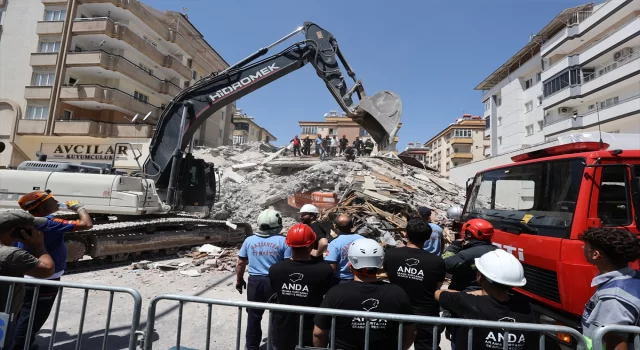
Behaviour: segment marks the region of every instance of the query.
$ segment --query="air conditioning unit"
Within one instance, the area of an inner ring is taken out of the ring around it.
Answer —
[[[561,107],[559,108],[558,109],[558,113],[561,115],[573,115],[573,109],[568,107]]]
[[[626,47],[614,53],[614,60],[616,60],[617,61],[630,55],[633,53],[633,48],[629,47]]]

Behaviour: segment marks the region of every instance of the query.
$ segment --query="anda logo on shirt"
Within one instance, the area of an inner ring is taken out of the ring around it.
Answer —
[[[308,297],[309,290],[307,285],[296,283],[300,281],[305,277],[302,273],[293,273],[289,275],[291,283],[287,282],[283,283],[281,290],[282,295],[293,296],[304,298]]]
[[[378,299],[370,298],[365,300],[361,303],[363,310],[368,312],[374,310],[379,306],[380,302]],[[387,324],[387,319],[369,319],[369,324],[371,329],[385,329]],[[367,319],[362,317],[354,317],[352,320],[352,329],[365,329]]]
[[[504,336],[503,332],[497,332],[489,331],[485,340],[485,344],[486,348],[491,349],[503,349]],[[523,332],[517,332],[520,334],[509,333],[507,338],[508,342],[508,348],[511,350],[519,350],[524,349],[526,341]],[[516,322],[515,318],[505,317],[498,320],[500,322]]]
[[[422,281],[424,277],[424,273],[422,269],[414,267],[421,262],[417,259],[413,258],[409,258],[405,260],[406,266],[399,266],[397,272],[397,276],[399,277]]]

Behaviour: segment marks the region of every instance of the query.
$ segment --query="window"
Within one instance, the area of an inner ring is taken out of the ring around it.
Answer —
[[[143,36],[143,38],[147,43],[156,48],[157,48],[157,44],[150,39],[146,36]]]
[[[472,137],[472,133],[471,129],[454,129],[453,133],[453,137],[458,138],[467,138]]]
[[[524,90],[526,90],[533,86],[533,78],[531,78],[525,81],[525,85]]]
[[[540,120],[541,121],[537,121],[538,129],[540,131],[542,131],[544,126],[544,121]]]
[[[301,129],[302,129],[301,134],[315,135],[318,133],[317,126],[302,126]]]
[[[195,80],[196,80],[197,74],[195,70],[193,70],[192,73],[192,79]]]
[[[533,109],[533,102],[531,101],[529,101],[525,103],[525,113],[528,113],[532,111]]]
[[[542,95],[538,95],[540,96],[537,96],[538,106],[542,105],[543,96]]]
[[[526,135],[529,136],[533,135],[534,129],[533,124],[530,124],[525,127],[526,131]]]
[[[600,109],[603,109],[611,107],[617,105],[619,102],[619,97],[617,96],[615,97],[609,98],[604,101],[600,102]]]
[[[572,85],[580,84],[580,74],[578,69],[572,69],[567,71],[544,83],[543,90],[543,94],[545,98]]]
[[[537,72],[539,73],[536,73],[536,83],[541,81],[541,72]]]
[[[38,120],[43,120],[48,118],[49,111],[49,107],[47,106],[28,106],[27,111],[27,118],[25,119]]]
[[[612,166],[606,166],[602,168],[602,173],[600,189],[598,201],[598,216],[601,220],[604,226],[624,226],[631,224],[631,214],[630,210],[631,206],[628,201],[627,174],[627,166],[617,165]]]
[[[490,129],[490,116],[488,116],[484,119],[485,121],[485,129]]]
[[[224,121],[225,116],[225,112],[223,110],[221,113],[221,121]]]
[[[66,16],[66,10],[48,10],[46,11],[45,12],[45,21],[64,21],[64,20]]]
[[[189,58],[187,60],[187,66],[188,68],[192,68],[193,59]]]
[[[369,136],[368,132],[365,129],[361,128],[360,128],[359,132],[359,136],[362,137]]]
[[[241,122],[237,122],[233,124],[235,125],[234,126],[235,130],[240,130],[249,131],[249,124],[247,123]]]
[[[590,111],[594,109],[595,109],[596,105],[597,104],[592,104],[588,106],[588,110]]]
[[[328,134],[330,135],[334,135],[335,133],[334,134],[334,130],[333,128],[329,128]]]
[[[63,110],[62,116],[61,119],[64,120],[71,120],[72,118],[73,112],[69,110]]]
[[[498,145],[502,145],[502,138],[500,135],[498,138]]]
[[[55,77],[55,73],[38,73],[34,72],[31,85],[34,86],[53,86]]]
[[[490,99],[486,99],[488,100],[484,101],[485,111],[491,110],[490,109]]]
[[[571,230],[571,225],[582,180],[584,168],[583,159],[566,159],[557,161],[541,162],[533,164],[517,165],[481,173],[476,177],[469,196],[467,214],[462,219],[466,221],[472,218],[482,218],[492,223],[494,227],[509,233],[520,234],[532,233],[541,236],[564,238],[568,238]],[[520,219],[529,213],[533,215],[524,226]]]
[[[148,96],[137,91],[135,91],[134,94],[134,98],[145,103],[148,103]]]
[[[60,41],[55,41],[57,42],[40,42],[39,52],[42,53],[55,53],[59,52],[61,43]]]
[[[497,120],[497,126],[501,126],[502,124],[502,117],[498,117]]]
[[[494,95],[493,97],[495,105],[496,106],[500,106],[501,104],[501,97],[497,95]]]
[[[75,85],[78,81],[78,79],[73,77],[69,77],[68,85],[75,86]]]

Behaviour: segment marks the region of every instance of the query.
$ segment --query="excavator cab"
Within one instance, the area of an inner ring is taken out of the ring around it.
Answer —
[[[201,159],[194,158],[192,154],[187,153],[182,160],[181,165],[180,174],[177,186],[177,206],[188,212],[210,212],[211,209],[215,202],[216,190],[216,186],[215,169],[213,164],[208,163]]]

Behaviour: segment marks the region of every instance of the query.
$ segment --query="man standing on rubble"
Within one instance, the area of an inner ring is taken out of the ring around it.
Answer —
[[[430,253],[440,256],[444,249],[443,229],[438,225],[432,222],[431,218],[432,212],[431,208],[423,207],[419,207],[418,212],[421,217],[424,221],[428,223],[432,230],[430,238],[426,241],[424,246],[424,250]]]
[[[322,134],[317,134],[317,136],[315,140],[314,139],[315,145],[315,154],[320,157],[321,155],[323,139],[321,135]]]
[[[370,156],[373,150],[374,146],[374,145],[373,141],[369,138],[364,142],[364,155],[366,156]]]
[[[431,254],[422,249],[431,235],[431,228],[428,223],[419,218],[410,218],[407,223],[405,236],[408,240],[405,247],[389,249],[385,252],[384,268],[391,283],[400,286],[410,297],[414,315],[439,317],[440,307],[433,294],[442,287],[446,273],[445,263],[441,257]],[[433,324],[416,323],[417,332],[414,344],[414,350],[432,350]],[[437,333],[437,344],[440,344],[440,333]]]
[[[269,268],[278,262],[291,257],[291,248],[286,245],[284,236],[280,235],[282,228],[282,217],[280,213],[272,209],[267,209],[260,213],[258,220],[259,231],[245,239],[239,252],[236,270],[237,281],[235,287],[241,295],[243,289],[247,289],[247,301],[267,302],[273,293],[271,287],[269,277]],[[262,337],[261,321],[265,309],[247,309],[248,316],[246,334],[246,349],[255,350],[259,348]],[[249,265],[249,273],[248,286],[244,279],[244,275],[247,264]]]
[[[335,286],[327,292],[320,307],[335,309],[387,313],[412,314],[411,300],[405,291],[396,285],[380,281],[376,275],[383,268],[384,249],[379,243],[371,239],[359,239],[348,246],[348,254],[349,267],[355,276],[353,281]],[[380,350],[397,349],[400,341],[404,350],[409,349],[414,341],[415,335],[415,325],[410,322],[403,322],[403,328],[402,339],[398,339],[398,322],[384,319],[375,319],[369,320],[370,329],[366,330],[367,320],[359,317],[336,317],[335,336],[335,348],[346,350],[360,350],[365,348],[365,337],[368,333],[370,350]],[[332,316],[316,315],[313,336],[314,347],[325,348],[329,342],[332,320]]]
[[[349,143],[349,141],[346,137],[346,135],[343,135],[341,139],[339,140],[340,154],[341,155],[343,154],[347,147]]]
[[[331,145],[330,143],[331,151],[331,156],[334,157],[337,155],[338,143],[337,136],[334,135],[331,139]]]
[[[336,219],[335,226],[338,231],[338,237],[332,240],[328,246],[328,254],[325,259],[331,266],[335,272],[335,276],[338,284],[352,281],[354,277],[352,272],[348,266],[349,262],[348,255],[349,247],[354,241],[365,238],[362,236],[353,232],[353,220],[348,214],[341,214]]]
[[[293,305],[311,307],[319,307],[325,294],[332,285],[333,277],[333,270],[321,260],[313,259],[311,253],[317,237],[311,227],[300,222],[289,229],[286,238],[286,243],[292,250],[291,259],[281,261],[273,265],[269,270],[270,283],[277,298],[277,304]],[[298,344],[299,320],[299,314],[284,312],[273,312],[272,332],[273,346],[276,350],[294,350]],[[303,322],[303,341],[302,346],[313,346],[312,337],[314,324],[313,320],[314,314],[305,314]]]
[[[290,141],[293,145],[294,158],[295,157],[297,153],[297,156],[301,156],[300,147],[301,149],[301,142],[297,135],[295,135],[295,137]]]
[[[311,227],[316,236],[316,237],[311,254],[313,260],[324,260],[324,254],[328,247],[327,231],[321,223],[317,221],[319,215],[319,211],[317,207],[311,204],[305,204],[300,210],[300,218],[301,222]]]
[[[357,156],[362,156],[362,148],[363,144],[361,140],[360,140],[358,136],[357,135],[353,143],[353,146],[357,152]]]
[[[303,139],[303,146],[302,153],[305,155],[310,156],[311,142],[311,140],[308,135]]]
[[[78,201],[74,200],[66,202],[66,207],[78,214],[79,220],[65,220],[51,216],[59,210],[59,202],[54,198],[52,192],[48,191],[37,191],[28,193],[19,198],[18,203],[22,209],[37,217],[46,219],[46,223],[34,227],[43,233],[46,251],[50,254],[54,261],[55,271],[53,275],[46,277],[47,280],[59,281],[67,267],[67,248],[64,242],[65,233],[88,230],[93,227],[92,220],[84,206]],[[23,306],[17,324],[14,343],[15,349],[21,349],[29,337],[32,345],[36,336],[48,318],[58,293],[58,288],[52,287],[40,287],[36,305],[32,305],[35,286],[25,286],[26,293]],[[28,326],[31,311],[35,306],[35,310],[31,334],[28,334]],[[19,242],[16,246],[32,253],[30,248]],[[24,278],[38,278],[38,276],[25,275]]]

